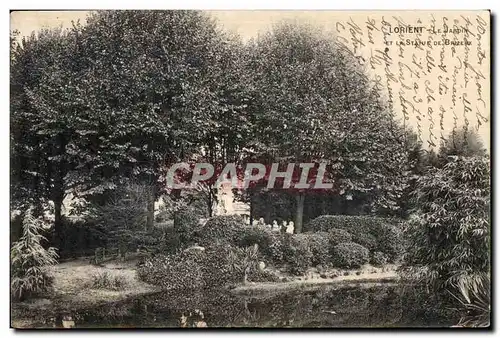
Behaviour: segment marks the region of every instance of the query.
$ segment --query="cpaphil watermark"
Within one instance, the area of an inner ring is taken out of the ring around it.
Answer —
[[[268,189],[333,189],[333,184],[327,163],[290,163],[286,164],[274,163],[269,164],[255,163],[247,163],[243,165],[234,163],[228,163],[224,165],[214,165],[210,163],[194,163],[181,162],[173,164],[169,167],[165,178],[167,188],[172,189],[186,189],[195,188],[201,183],[212,185],[216,188],[229,185],[231,188],[242,189],[247,189],[259,183]]]

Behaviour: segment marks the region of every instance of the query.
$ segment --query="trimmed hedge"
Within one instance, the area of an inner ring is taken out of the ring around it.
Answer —
[[[369,233],[356,233],[352,238],[352,242],[359,244],[365,247],[371,251],[378,249],[379,249],[379,246],[377,238],[373,235]]]
[[[366,248],[356,243],[352,242],[347,242],[339,244],[333,248],[332,257],[333,262],[335,266],[343,268],[358,268],[364,264],[368,263],[369,259],[369,250]]]
[[[379,232],[377,249],[387,255],[389,262],[398,262],[401,258],[404,252],[404,239],[402,234],[402,230],[398,227],[389,225],[380,227]]]
[[[352,240],[352,236],[348,231],[341,229],[334,228],[330,230],[329,230],[327,234],[328,234],[328,239],[330,244],[330,248],[344,242],[351,242]],[[324,232],[319,232],[322,233],[326,233]]]
[[[368,248],[372,251],[379,251],[386,254],[390,262],[395,262],[400,258],[403,252],[403,243],[398,219],[385,218],[373,216],[357,216],[335,215],[325,215],[317,217],[310,222],[308,226],[309,231],[315,232],[322,231],[328,231],[334,229],[338,229],[348,231],[352,236],[352,241]]]

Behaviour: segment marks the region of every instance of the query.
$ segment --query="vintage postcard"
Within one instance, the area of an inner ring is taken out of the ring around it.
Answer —
[[[10,38],[11,248],[11,328],[237,328],[331,328],[490,327],[491,258],[490,221],[491,13],[487,11],[275,11],[113,10],[105,11],[11,11]]]

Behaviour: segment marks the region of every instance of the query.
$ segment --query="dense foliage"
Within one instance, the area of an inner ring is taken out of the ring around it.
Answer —
[[[242,229],[238,236],[237,242],[236,244],[241,247],[248,247],[257,244],[262,252],[267,254],[270,253],[270,246],[274,243],[275,239],[276,233],[274,233],[266,227],[262,226],[249,226]]]
[[[375,266],[381,266],[385,265],[388,261],[388,259],[387,255],[381,252],[377,251],[371,253],[370,261],[370,265],[371,264]]]
[[[341,229],[333,228],[329,230],[328,230],[327,234],[329,241],[330,248],[344,242],[351,242],[352,240],[352,236],[348,231]],[[315,233],[317,233],[324,234],[325,232],[326,231],[322,231],[318,232]]]
[[[356,243],[350,242],[347,242],[336,245],[333,249],[333,262],[336,266],[344,268],[358,268],[365,264],[369,262],[369,250],[366,248]]]
[[[317,164],[327,161],[329,165],[324,181],[334,182],[334,189],[325,189],[324,194],[340,196],[342,200],[350,200],[364,194],[364,203],[371,210],[398,208],[395,201],[403,188],[401,177],[407,166],[402,131],[380,99],[380,92],[370,84],[369,78],[346,47],[324,32],[309,25],[289,22],[282,22],[247,44],[249,57],[245,65],[248,71],[253,95],[252,103],[249,107],[249,118],[254,122],[249,143],[251,147],[247,155],[248,161],[257,160],[265,163],[276,162],[281,164],[305,162]],[[295,189],[278,192],[287,205],[295,209],[295,232],[301,233],[305,206],[311,195],[307,189]],[[262,200],[278,200],[260,194],[263,183],[268,183],[265,178],[246,192],[245,199],[252,203],[257,196]],[[314,179],[309,179],[308,183],[315,183]]]
[[[106,228],[92,220],[84,219],[79,219],[75,220],[70,218],[63,217],[62,220],[61,232],[64,237],[64,241],[60,243],[60,247],[58,251],[60,258],[74,258],[84,256],[90,256],[94,254],[95,249],[108,247],[108,235],[106,231]],[[54,236],[48,236],[48,238],[52,238]],[[52,234],[52,231],[47,232]]]
[[[357,216],[335,215],[323,215],[311,221],[308,226],[309,230],[314,232],[319,231],[333,231],[343,238],[345,234],[338,234],[338,229],[346,231],[352,236],[352,241],[361,245],[367,248],[371,251],[379,251],[387,255],[392,263],[396,261],[401,257],[403,250],[403,239],[400,228],[400,220],[370,216]],[[331,236],[332,240],[337,241]]]
[[[217,242],[233,244],[237,242],[242,231],[246,226],[242,218],[236,215],[231,216],[215,216],[209,219],[201,229],[200,228],[197,234],[198,244],[203,245],[210,245]]]
[[[106,230],[108,248],[117,248],[122,256],[127,252],[137,249],[138,236],[142,231],[146,230],[148,186],[137,184],[128,184],[115,190],[105,204],[95,208],[95,222]]]
[[[69,193],[91,203],[131,180],[153,185],[145,201],[148,205],[147,224],[151,229],[154,198],[165,192],[163,176],[166,167],[171,163],[188,159],[202,147],[217,148],[216,136],[224,138],[229,130],[233,141],[241,139],[238,118],[244,98],[239,89],[238,42],[232,37],[220,31],[212,18],[200,11],[99,11],[90,15],[84,26],[76,24],[69,30],[44,30],[18,41],[12,38],[11,59],[11,119],[13,204],[17,209],[32,204],[41,205],[49,200],[54,203],[56,237],[60,243],[63,239],[60,230],[63,199]]]
[[[486,158],[476,157],[465,158],[457,157],[441,169],[437,168],[430,170],[428,175],[421,177],[418,181],[415,197],[418,208],[409,221],[405,231],[410,245],[405,256],[405,261],[411,272],[417,273],[420,278],[437,287],[456,284],[462,279],[480,272],[490,272],[490,191],[489,162]]]
[[[277,279],[274,275],[267,273],[259,272],[254,258],[247,256],[246,250],[239,250],[227,244],[207,247],[203,250],[193,249],[187,249],[171,255],[159,255],[149,258],[138,267],[138,277],[149,283],[162,286],[167,290],[174,289],[201,289],[221,287],[227,284],[240,283],[245,280],[245,276],[251,281],[276,281]]]
[[[313,254],[311,250],[308,236],[303,234],[295,235],[286,234],[282,237],[283,245],[283,250],[284,262],[287,268],[287,271],[295,275],[303,275],[312,264]]]
[[[460,326],[489,326],[491,310],[490,287],[491,242],[490,232],[490,172],[489,159],[483,156],[477,156],[477,152],[473,152],[471,157],[448,156],[444,165],[429,169],[428,173],[418,179],[414,196],[415,210],[407,223],[405,231],[409,243],[405,257],[402,275],[422,283],[433,293],[440,295],[442,302],[455,309],[461,315]]]
[[[325,266],[329,265],[331,261],[330,250],[332,246],[331,242],[329,237],[330,233],[322,232],[316,232],[318,233],[306,234],[302,234],[306,236],[310,250],[312,254],[312,261],[311,259],[312,266],[320,265]]]

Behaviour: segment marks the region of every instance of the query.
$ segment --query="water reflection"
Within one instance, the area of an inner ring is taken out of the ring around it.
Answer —
[[[425,322],[419,322],[418,318],[408,318],[409,304],[405,304],[400,294],[400,288],[394,285],[382,285],[363,287],[357,285],[339,288],[327,286],[312,290],[300,289],[278,293],[267,292],[259,295],[236,295],[228,291],[204,293],[194,291],[187,293],[159,293],[79,312],[75,315],[77,328],[90,327],[181,327],[185,328],[202,327],[386,327],[409,326],[449,326],[437,319],[433,323],[429,323],[429,318],[425,318]]]

